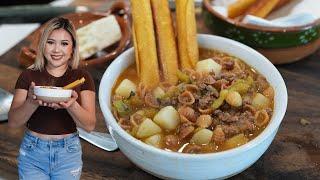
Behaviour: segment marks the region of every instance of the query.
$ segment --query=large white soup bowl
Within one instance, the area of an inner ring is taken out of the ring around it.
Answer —
[[[111,111],[111,96],[112,88],[118,77],[126,68],[134,62],[134,49],[132,48],[126,51],[117,58],[112,63],[105,72],[100,83],[99,94],[99,101],[106,123],[111,134],[122,152],[136,165],[146,171],[158,177],[168,179],[207,179],[226,178],[232,176],[241,172],[253,164],[268,148],[275,136],[286,111],[287,103],[287,90],[283,79],[278,71],[266,58],[256,51],[247,46],[232,40],[221,37],[211,35],[199,34],[198,39],[199,47],[218,50],[240,58],[263,75],[275,90],[274,113],[268,125],[262,133],[252,140],[242,146],[222,152],[203,154],[188,154],[165,151],[146,144],[130,135],[119,126]]]

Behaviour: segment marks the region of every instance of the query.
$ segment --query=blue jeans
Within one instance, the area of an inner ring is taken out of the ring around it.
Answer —
[[[82,168],[82,153],[81,146],[78,133],[75,133],[65,138],[58,140],[44,140],[37,137],[33,135],[27,130],[24,137],[20,147],[20,153],[18,159],[18,163],[19,179],[24,180],[58,180],[63,179],[67,180],[72,179],[80,179]]]

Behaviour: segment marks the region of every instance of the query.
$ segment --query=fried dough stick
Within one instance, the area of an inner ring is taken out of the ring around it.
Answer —
[[[182,68],[193,68],[196,64],[199,58],[198,46],[197,39],[197,33],[195,15],[194,1],[192,0],[176,0],[176,14],[178,42],[178,51],[180,64]]]
[[[132,31],[133,45],[135,49],[135,56],[136,68],[138,76],[139,78],[140,76],[140,67],[139,58],[139,54],[137,49],[138,49],[137,39],[136,38],[134,25],[132,25]]]
[[[84,83],[85,82],[85,78],[83,76],[82,78],[75,81],[63,87],[63,89],[72,89]]]
[[[279,1],[273,10],[274,11],[281,8],[292,1],[293,0],[279,0]]]
[[[233,3],[228,6],[228,17],[230,18],[234,18],[244,13],[245,13],[245,12],[250,6],[256,2],[256,0],[237,0],[237,1]]]
[[[155,38],[151,7],[150,0],[130,0],[131,4],[132,15],[133,21],[134,31],[133,31],[136,42],[133,44],[137,46],[134,50],[138,52],[138,59],[136,59],[137,63],[136,64],[140,67],[136,69],[139,71],[139,76],[142,84],[148,88],[153,88],[159,84],[160,79],[158,62],[157,57],[156,42]]]
[[[255,3],[247,10],[245,14],[248,14],[263,18],[265,18],[276,6],[279,2],[279,0],[260,0]]]
[[[152,8],[155,27],[157,46],[157,50],[159,60],[160,70],[162,70],[162,74],[165,82],[169,82],[170,84],[175,85],[178,80],[177,76],[178,62],[178,58],[175,39],[173,26],[168,2],[167,0],[151,0],[151,4]]]

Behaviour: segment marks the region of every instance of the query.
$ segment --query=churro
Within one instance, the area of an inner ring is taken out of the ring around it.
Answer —
[[[279,0],[260,0],[255,3],[247,10],[245,14],[248,14],[262,18],[265,18],[276,6],[279,2]]]
[[[197,32],[196,25],[195,12],[194,1],[192,0],[176,0],[176,15],[177,27],[178,51],[181,68],[191,68],[195,67],[196,63],[198,62],[199,56],[198,46],[197,39]]]
[[[157,56],[156,43],[154,29],[152,14],[151,5],[150,0],[131,0],[131,6],[133,22],[134,29],[133,34],[134,32],[134,40],[135,50],[138,54],[138,59],[136,59],[137,64],[140,68],[137,68],[139,72],[139,76],[142,84],[149,88],[153,88],[159,84],[160,80],[158,61]]]
[[[228,17],[230,18],[234,18],[241,15],[245,13],[245,12],[250,6],[256,2],[256,0],[237,0],[237,1],[233,3],[228,6]]]
[[[75,81],[63,87],[63,89],[72,89],[84,83],[85,82],[85,78],[83,76],[82,78]]]
[[[178,58],[175,39],[173,27],[168,1],[164,0],[151,0],[151,4],[153,13],[153,17],[155,26],[156,39],[157,43],[157,50],[160,68],[162,72],[162,76],[164,81],[174,85],[179,81],[176,74],[178,67]]]

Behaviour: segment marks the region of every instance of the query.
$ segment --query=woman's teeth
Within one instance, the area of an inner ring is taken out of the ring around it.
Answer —
[[[51,55],[52,59],[54,60],[58,60],[62,58],[62,55]]]

